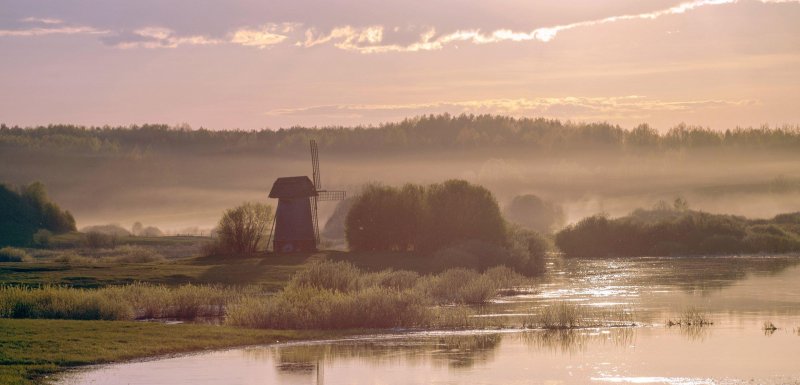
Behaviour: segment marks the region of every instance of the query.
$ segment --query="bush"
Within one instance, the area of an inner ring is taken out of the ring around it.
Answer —
[[[355,199],[346,219],[346,237],[351,250],[391,250],[398,251],[419,250],[432,252],[465,240],[475,240],[502,246],[506,240],[505,227],[497,203],[491,193],[484,188],[458,180],[450,180],[440,184],[436,184],[425,187],[410,184],[401,188],[373,185],[367,186],[361,195]]]
[[[107,224],[105,225],[100,225],[88,226],[81,229],[82,232],[87,233],[98,233],[118,238],[127,237],[131,235],[131,232],[126,229],[118,224]]]
[[[27,261],[31,259],[31,257],[25,250],[17,248],[9,247],[0,248],[0,262],[20,262]]]
[[[264,243],[267,227],[272,221],[273,215],[271,206],[259,203],[253,203],[247,202],[235,208],[227,210],[219,222],[217,229],[218,239],[220,250],[225,252],[246,255],[255,253]]]
[[[39,229],[33,236],[33,245],[37,247],[47,248],[51,245],[53,233],[45,229]]]
[[[164,256],[149,248],[138,246],[124,245],[115,249],[114,256],[109,259],[115,262],[122,263],[146,263],[160,261],[164,260]]]
[[[116,247],[117,241],[117,236],[112,234],[95,231],[90,231],[85,235],[86,245],[90,248],[112,248]]]

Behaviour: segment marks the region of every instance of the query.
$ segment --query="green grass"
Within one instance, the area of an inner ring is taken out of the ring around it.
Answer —
[[[357,333],[354,331],[329,332],[260,330],[198,324],[183,324],[171,325],[156,323],[109,321],[33,320],[0,319],[0,385],[25,385],[43,382],[43,377],[75,366],[121,361],[137,358],[246,345],[275,343],[291,340],[325,338]]]

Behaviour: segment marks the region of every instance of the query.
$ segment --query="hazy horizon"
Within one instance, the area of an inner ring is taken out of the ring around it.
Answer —
[[[519,2],[417,2],[347,1],[334,3],[312,0],[285,3],[190,1],[94,2],[79,0],[54,2],[0,0],[0,46],[5,54],[0,66],[0,84],[13,91],[0,95],[0,116],[6,124],[25,126],[67,123],[86,125],[123,125],[153,122],[218,129],[375,124],[428,113],[486,113],[592,122],[604,121],[630,128],[645,122],[661,132],[682,122],[722,130],[739,126],[800,125],[796,103],[800,93],[800,0],[657,0],[645,2],[629,0]]]

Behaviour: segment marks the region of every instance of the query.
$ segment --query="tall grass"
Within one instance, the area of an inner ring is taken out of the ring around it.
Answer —
[[[193,319],[199,317],[223,316],[228,303],[246,296],[256,296],[256,289],[246,288],[242,289],[212,286],[186,285],[172,288],[164,286],[137,283],[135,284],[97,289],[80,289],[57,286],[45,286],[34,288],[7,286],[0,286],[0,317],[5,318],[89,319],[114,320],[127,320],[153,318]]]
[[[295,275],[285,289],[275,294],[268,294],[251,287],[242,288],[201,285],[187,285],[171,287],[141,283],[95,289],[81,289],[53,286],[31,288],[0,286],[0,317],[16,318],[90,319],[123,320],[158,318],[193,319],[197,317],[224,316],[227,324],[247,327],[283,329],[323,329],[413,327],[434,326],[443,327],[487,326],[498,320],[476,317],[467,307],[440,307],[436,305],[483,303],[497,295],[498,290],[527,282],[525,278],[504,267],[493,268],[482,274],[466,269],[453,269],[436,276],[420,276],[415,272],[386,270],[372,273],[364,272],[346,262],[317,262]]]
[[[30,288],[3,286],[0,290],[0,317],[7,318],[31,318],[97,320],[125,320],[133,318],[133,309],[126,303],[110,293],[96,290],[73,289],[55,286],[50,286],[39,288]]]
[[[525,278],[506,268],[491,269],[483,274],[468,269],[450,269],[438,275],[422,276],[412,272],[386,270],[374,273],[365,273],[347,262],[319,262],[312,265],[305,271],[298,273],[284,290],[273,296],[258,298],[247,297],[231,304],[227,312],[226,322],[232,325],[261,328],[292,329],[311,329],[411,327],[433,326],[438,327],[460,327],[485,323],[492,320],[477,320],[471,310],[462,307],[435,307],[442,304],[468,304],[485,302],[497,295],[498,290],[508,285],[525,283]]]

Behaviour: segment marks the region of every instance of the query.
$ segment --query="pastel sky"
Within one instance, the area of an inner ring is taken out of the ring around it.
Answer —
[[[369,0],[214,1],[210,0],[0,0],[0,122],[23,126],[54,123],[94,125],[123,125],[145,123],[187,124],[215,129],[250,129],[313,125],[373,124],[429,113],[491,113],[581,121],[607,121],[629,127],[646,121],[661,131],[682,122],[721,129],[745,126],[800,124],[800,0],[559,0],[555,1]]]

